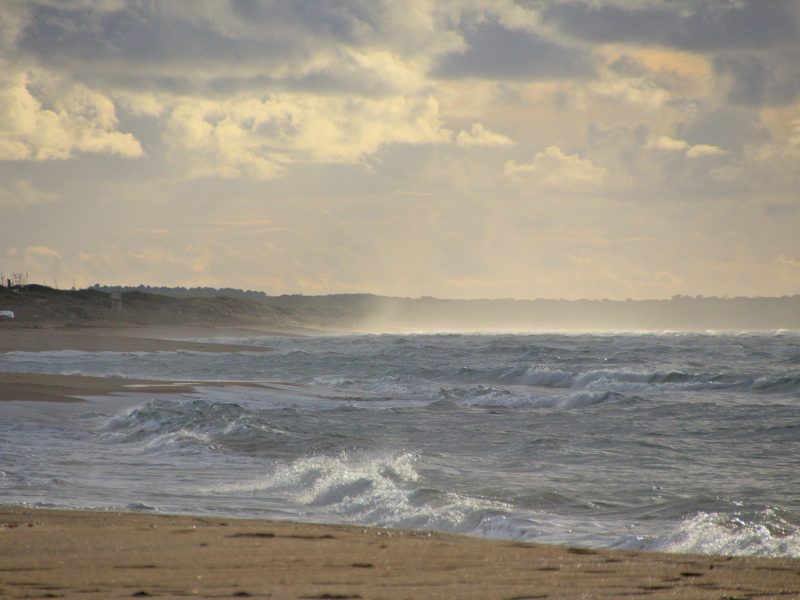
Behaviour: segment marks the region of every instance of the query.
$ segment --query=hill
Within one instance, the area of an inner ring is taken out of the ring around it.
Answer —
[[[313,296],[291,295],[276,296],[226,289],[215,295],[203,287],[202,297],[187,296],[186,288],[157,288],[164,293],[144,293],[141,286],[134,288],[97,287],[84,290],[66,291],[35,285],[14,289],[0,288],[0,310],[15,310],[18,324],[53,322],[63,323],[122,322],[161,325],[243,325],[269,327],[274,329],[309,328],[345,331],[483,331],[605,330],[624,331],[649,330],[800,330],[800,295],[775,298],[713,298],[678,296],[668,300],[617,301],[605,300],[453,300],[430,298],[402,298],[360,294]],[[112,311],[111,291],[122,292],[122,311]]]
[[[0,310],[13,310],[16,314],[15,322],[20,325],[35,324],[82,324],[116,322],[133,324],[172,325],[233,325],[262,324],[274,327],[291,327],[292,325],[280,308],[249,299],[228,297],[182,298],[133,291],[122,294],[122,310],[118,312],[113,311],[110,293],[93,289],[67,291],[36,285],[31,285],[14,289],[0,288]]]

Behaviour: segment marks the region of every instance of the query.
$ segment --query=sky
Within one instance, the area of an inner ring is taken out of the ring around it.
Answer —
[[[101,284],[237,287],[279,294],[367,293],[454,298],[668,298],[674,295],[765,296],[800,293],[800,1],[764,0],[454,0],[230,1],[3,0],[0,9],[0,273],[28,272],[30,281],[63,288]]]

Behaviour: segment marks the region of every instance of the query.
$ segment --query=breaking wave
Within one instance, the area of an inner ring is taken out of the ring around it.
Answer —
[[[279,497],[310,512],[321,512],[351,522],[379,526],[453,531],[459,528],[469,515],[488,508],[500,508],[504,505],[467,497],[454,492],[444,491],[421,485],[421,477],[417,469],[418,457],[411,453],[380,455],[343,452],[335,456],[311,456],[275,465],[269,473],[251,480],[217,486],[209,490],[217,494],[247,494]]]
[[[734,556],[800,557],[800,528],[786,520],[778,511],[772,508],[768,508],[753,514],[739,513],[699,512],[683,520],[675,530],[644,545],[647,550],[677,553],[689,553]]]
[[[0,354],[0,370],[39,373],[69,373],[176,381],[206,381],[190,393],[152,393],[132,387],[123,396],[53,407],[0,403],[0,436],[10,455],[0,474],[0,501],[16,503],[275,517],[438,530],[510,540],[717,554],[800,556],[800,497],[796,486],[800,344],[797,336],[700,335],[640,335],[356,336],[253,339],[252,345],[270,346],[273,352],[53,352]]]

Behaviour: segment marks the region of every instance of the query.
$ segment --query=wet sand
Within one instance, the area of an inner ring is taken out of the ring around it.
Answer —
[[[247,329],[206,327],[133,327],[117,326],[95,327],[16,327],[5,324],[0,329],[0,353],[18,351],[33,352],[67,350],[91,352],[113,351],[120,352],[151,352],[185,350],[199,352],[264,352],[270,349],[246,345],[190,341],[182,338],[208,339],[223,337],[241,337],[267,335],[264,331]],[[106,378],[82,376],[0,372],[0,401],[22,400],[27,401],[77,401],[86,396],[104,396],[134,391],[138,393],[183,393],[192,391],[200,382],[177,383],[127,379],[115,377]]]
[[[173,597],[189,596],[207,598],[243,597],[309,599],[356,598],[394,600],[439,598],[517,600],[540,598],[684,598],[701,599],[800,598],[800,560],[733,558],[572,549],[566,547],[498,542],[433,533],[328,525],[150,514],[41,510],[0,507],[0,596],[10,598],[51,597],[84,598]]]
[[[94,396],[105,396],[127,392],[134,392],[141,394],[185,393],[190,392],[199,384],[188,383],[176,383],[126,379],[116,377],[102,378],[83,376],[38,374],[32,373],[0,373],[0,401],[30,401],[79,402],[83,397]]]
[[[266,335],[265,331],[236,328],[172,327],[111,327],[57,327],[27,328],[5,325],[0,327],[0,353],[15,351],[25,351],[29,352],[63,350],[74,350],[92,352],[108,351],[129,352],[149,352],[186,350],[208,352],[265,351],[264,347],[256,347],[239,344],[223,344],[191,341],[182,338],[244,337]]]

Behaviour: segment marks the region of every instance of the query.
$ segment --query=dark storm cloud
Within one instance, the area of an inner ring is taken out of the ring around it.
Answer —
[[[435,77],[446,79],[476,78],[506,80],[562,79],[587,76],[593,73],[592,61],[589,54],[582,50],[565,47],[543,38],[532,32],[508,29],[496,23],[483,23],[465,33],[466,51],[447,54],[432,73]]]
[[[750,105],[783,105],[793,103],[800,95],[800,48],[780,56],[770,56],[768,60],[762,57],[750,54],[718,57],[713,61],[716,73],[731,76],[731,84],[728,94],[729,100],[735,103]]]
[[[583,0],[567,1],[550,1],[542,6],[541,13],[543,22],[554,25],[571,36],[590,42],[623,42],[647,45],[656,44],[684,50],[709,51],[742,48],[761,48],[790,44],[798,41],[798,16],[797,3],[790,0],[753,0],[738,2],[723,0],[699,0],[688,2],[668,2],[655,6],[651,4],[638,6],[634,3],[622,4],[604,4]]]

